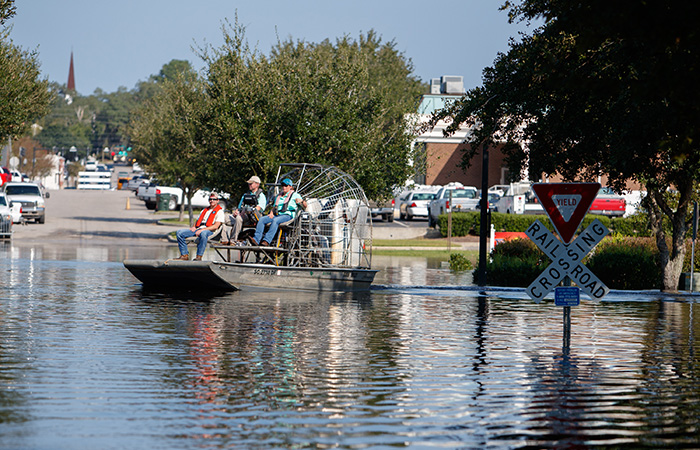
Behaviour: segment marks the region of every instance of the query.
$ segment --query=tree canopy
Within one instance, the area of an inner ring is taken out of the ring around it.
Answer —
[[[700,59],[697,19],[700,8],[696,2],[673,0],[651,2],[638,0],[572,2],[564,0],[525,0],[520,3],[505,3],[512,20],[544,19],[545,24],[519,42],[512,41],[509,52],[499,55],[492,67],[485,69],[482,86],[468,92],[464,99],[435,118],[450,116],[455,119],[451,131],[464,122],[478,125],[472,144],[505,140],[507,161],[513,174],[526,173],[535,181],[545,174],[558,174],[569,180],[593,179],[600,174],[608,175],[611,186],[622,189],[627,181],[638,181],[646,187],[648,208],[665,268],[664,288],[675,289],[684,253],[683,239],[688,225],[688,210],[700,169],[700,92],[697,87],[700,76]],[[661,223],[664,215],[673,223],[673,244],[669,253]],[[672,188],[679,193],[671,204],[666,191]],[[470,160],[474,153],[466,153],[465,160]]]
[[[113,148],[130,146],[127,127],[133,110],[156,95],[165,81],[171,81],[182,73],[187,73],[187,77],[197,76],[188,61],[173,60],[163,65],[159,74],[150,76],[148,80],[139,82],[131,91],[121,87],[114,92],[108,93],[98,89],[91,95],[85,96],[75,93],[66,96],[66,86],[54,83],[49,86],[53,96],[50,112],[39,121],[43,129],[36,139],[45,147],[51,149],[67,149],[73,146],[97,154],[105,147]]]
[[[190,69],[179,73],[162,82],[160,90],[150,99],[142,103],[134,112],[129,129],[129,133],[135,147],[133,156],[144,164],[144,169],[157,174],[161,182],[180,185],[187,196],[190,220],[193,221],[190,199],[196,190],[203,187],[203,168],[198,162],[198,153],[204,153],[203,122],[207,109],[207,99],[203,84]]]
[[[404,119],[406,113],[414,111],[423,88],[420,82],[410,76],[412,65],[396,50],[394,42],[384,43],[372,31],[356,40],[345,37],[334,42],[310,43],[290,40],[278,42],[267,57],[250,49],[245,40],[243,26],[224,27],[224,45],[217,49],[208,49],[203,54],[207,67],[207,83],[211,106],[207,129],[208,153],[201,163],[207,165],[211,184],[229,192],[239,192],[248,176],[255,174],[270,182],[280,162],[310,162],[337,166],[355,177],[369,196],[388,196],[393,186],[404,181],[410,175],[410,135]]]
[[[34,120],[40,117],[48,112],[50,97],[48,90],[48,82],[40,77],[39,65],[36,52],[23,50],[13,44],[9,36],[10,30],[3,27],[0,31],[0,137],[11,136],[16,136],[26,131]],[[2,0],[0,4],[0,25],[4,25],[5,21],[14,15],[15,9],[13,0]]]

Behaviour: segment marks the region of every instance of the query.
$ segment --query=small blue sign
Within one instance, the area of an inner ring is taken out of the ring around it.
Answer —
[[[579,306],[580,302],[580,289],[577,287],[555,287],[555,306]]]

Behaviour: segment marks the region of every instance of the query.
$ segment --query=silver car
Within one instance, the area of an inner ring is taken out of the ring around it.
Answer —
[[[415,217],[422,217],[427,218],[428,214],[428,204],[435,196],[435,192],[421,191],[409,191],[400,198],[399,210],[401,220],[411,220]]]

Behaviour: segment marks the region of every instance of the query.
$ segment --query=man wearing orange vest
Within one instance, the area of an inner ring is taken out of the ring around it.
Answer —
[[[224,220],[224,214],[223,209],[219,204],[219,199],[217,193],[211,193],[209,200],[209,207],[203,210],[200,215],[194,226],[188,229],[181,229],[176,232],[177,240],[181,256],[177,260],[189,260],[186,238],[197,236],[197,256],[192,260],[201,261],[206,247],[208,239],[222,224]]]

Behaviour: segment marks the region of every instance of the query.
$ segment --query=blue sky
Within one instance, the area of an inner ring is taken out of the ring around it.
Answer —
[[[16,0],[17,15],[8,22],[12,27],[11,37],[14,43],[25,49],[38,51],[43,75],[52,81],[67,83],[71,49],[74,54],[76,90],[83,95],[92,94],[97,87],[111,93],[121,86],[131,90],[137,82],[159,72],[163,65],[173,59],[187,59],[199,70],[203,64],[192,50],[193,46],[213,45],[217,47],[222,43],[221,25],[226,18],[233,22],[237,12],[239,22],[245,26],[247,41],[265,55],[279,38],[315,42],[347,35],[355,38],[373,28],[384,41],[395,41],[397,49],[413,62],[415,75],[425,82],[443,75],[463,75],[466,89],[480,85],[482,69],[491,65],[498,52],[507,52],[509,39],[527,28],[521,24],[509,24],[506,13],[498,10],[503,0],[424,1],[346,0],[199,0],[195,2],[181,0]]]

